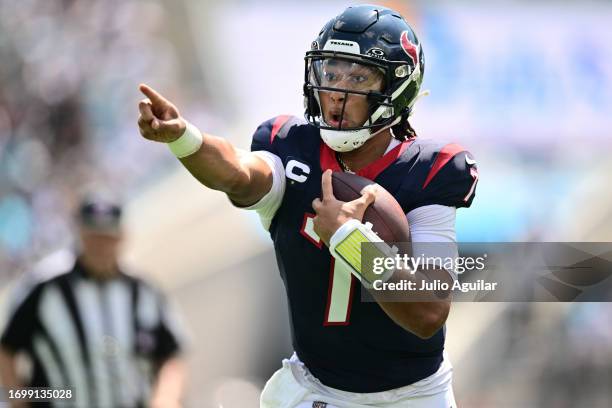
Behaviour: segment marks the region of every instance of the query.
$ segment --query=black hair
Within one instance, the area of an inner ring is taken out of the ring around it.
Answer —
[[[416,132],[410,124],[408,119],[411,112],[411,108],[407,108],[401,115],[400,122],[395,125],[391,127],[393,136],[400,141],[406,141],[417,137]]]

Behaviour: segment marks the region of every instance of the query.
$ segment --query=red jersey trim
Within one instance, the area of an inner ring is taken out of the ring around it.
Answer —
[[[436,158],[432,166],[422,187],[424,190],[426,187],[441,169],[447,163],[456,155],[461,152],[466,150],[463,147],[457,144],[452,143],[446,145],[441,149]]]
[[[288,115],[279,115],[274,120],[270,136],[270,143],[272,144],[273,141],[276,136],[283,126],[289,119],[292,116]]]
[[[359,170],[356,174],[363,177],[373,180],[383,171],[399,158],[407,149],[412,143],[414,139],[403,142],[367,166]],[[335,151],[321,141],[320,148],[320,158],[321,168],[323,172],[329,169],[340,172],[342,169],[337,160]]]

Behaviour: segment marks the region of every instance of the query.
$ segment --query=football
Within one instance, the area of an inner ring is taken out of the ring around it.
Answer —
[[[371,222],[373,231],[382,239],[386,242],[410,242],[409,226],[403,210],[395,198],[385,189],[378,185],[375,202],[366,209],[362,223]],[[340,201],[351,201],[360,197],[362,189],[368,185],[377,184],[369,179],[350,173],[340,172],[332,172],[332,180],[333,194]]]

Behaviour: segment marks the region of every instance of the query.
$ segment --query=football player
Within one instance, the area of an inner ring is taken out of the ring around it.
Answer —
[[[139,130],[145,138],[166,143],[194,177],[207,187],[225,192],[234,205],[258,212],[273,241],[279,270],[287,291],[294,353],[267,383],[261,397],[261,407],[373,407],[455,407],[451,383],[452,366],[444,353],[445,323],[451,305],[447,299],[434,302],[363,302],[353,297],[360,284],[360,272],[341,260],[339,242],[357,231],[376,242],[368,227],[361,222],[365,208],[374,201],[374,192],[365,188],[362,197],[349,203],[337,200],[333,194],[331,172],[351,172],[372,180],[390,192],[403,208],[409,223],[413,246],[420,242],[455,242],[455,209],[471,205],[478,176],[473,157],[459,145],[418,139],[408,120],[420,91],[424,70],[424,54],[420,43],[409,24],[396,11],[378,6],[361,5],[348,8],[324,25],[305,57],[305,121],[292,116],[278,116],[262,123],[254,133],[250,153],[240,150],[222,138],[203,133],[181,116],[177,107],[144,83],[139,89],[148,97],[140,102]]]

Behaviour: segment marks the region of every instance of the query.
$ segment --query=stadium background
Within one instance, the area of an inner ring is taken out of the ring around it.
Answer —
[[[302,115],[303,54],[322,25],[345,6],[345,2],[176,1],[118,1],[0,0],[0,300],[4,303],[13,281],[40,258],[72,244],[70,215],[80,190],[92,185],[109,186],[122,195],[128,204],[126,262],[161,284],[177,302],[190,333],[188,407],[256,407],[257,394],[268,377],[291,352],[284,294],[268,240],[255,215],[232,208],[223,195],[200,187],[162,145],[148,143],[139,136],[136,125],[139,81],[149,83],[178,104],[183,114],[202,129],[223,136],[245,149],[257,124],[280,113]],[[424,88],[432,91],[416,105],[413,125],[421,136],[456,141],[470,148],[479,162],[481,178],[473,208],[458,212],[458,239],[468,241],[612,241],[612,203],[609,152],[612,145],[612,4],[603,1],[401,2],[382,3],[398,9],[412,22],[423,43],[426,59]],[[612,402],[612,307],[609,303],[545,304],[462,303],[454,305],[449,319],[447,347],[455,367],[455,391],[460,407],[608,407]]]

